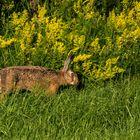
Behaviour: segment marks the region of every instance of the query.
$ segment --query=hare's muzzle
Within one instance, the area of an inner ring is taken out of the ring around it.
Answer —
[[[79,83],[79,81],[77,75],[75,74],[71,83],[71,85],[78,85]]]

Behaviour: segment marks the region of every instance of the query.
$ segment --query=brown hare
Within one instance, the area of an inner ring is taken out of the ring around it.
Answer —
[[[58,71],[49,69],[44,67],[36,66],[19,66],[7,67],[0,70],[0,95],[4,96],[6,95],[13,90],[27,90],[31,91],[36,87],[43,89],[47,95],[55,95],[57,92],[58,88],[62,85],[77,85],[78,83],[78,79],[77,74],[68,68],[70,62],[71,62],[72,57],[71,55],[65,60],[64,65],[64,67],[60,70]]]

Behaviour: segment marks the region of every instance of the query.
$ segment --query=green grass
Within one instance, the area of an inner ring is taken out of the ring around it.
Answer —
[[[139,78],[135,78],[131,79],[126,79],[120,82],[107,81],[107,83],[95,84],[91,84],[85,87],[84,89],[78,90],[76,88],[72,87],[60,90],[60,94],[53,97],[45,97],[42,95],[36,96],[32,93],[14,94],[8,97],[5,101],[0,104],[0,140],[20,140],[18,139],[27,140],[54,140],[58,139],[67,140],[97,140],[101,139],[106,140],[110,139],[123,140],[138,140],[140,135],[140,82]]]

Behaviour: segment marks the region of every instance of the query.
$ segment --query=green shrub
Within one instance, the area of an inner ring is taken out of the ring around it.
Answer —
[[[74,54],[73,64],[74,70],[80,73],[84,76],[91,80],[109,79],[135,66],[138,70],[139,64],[139,48],[140,30],[139,26],[140,20],[139,16],[140,2],[133,2],[133,8],[129,9],[124,7],[124,10],[120,14],[116,14],[113,9],[107,18],[94,11],[94,0],[89,0],[85,2],[77,0],[71,3],[71,7],[76,15],[69,20],[63,18],[58,16],[57,12],[50,16],[48,16],[48,11],[45,6],[38,6],[37,14],[34,14],[31,18],[27,10],[18,13],[14,12],[9,18],[9,22],[7,24],[5,21],[5,29],[6,31],[4,35],[0,37],[0,53],[2,54],[1,61],[1,66],[18,65],[26,65],[30,64],[35,65],[40,65],[58,69],[63,66],[63,62],[67,55],[70,53]]]

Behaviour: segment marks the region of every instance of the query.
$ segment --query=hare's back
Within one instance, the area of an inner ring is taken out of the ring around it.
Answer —
[[[36,66],[12,66],[14,67],[9,67],[1,69],[0,72],[1,77],[5,78],[6,79],[16,79],[14,78],[21,79],[27,79],[25,80],[30,79],[31,81],[31,79],[33,80],[38,79],[51,78],[53,75],[53,77],[57,76],[58,72],[55,71],[44,67]]]

